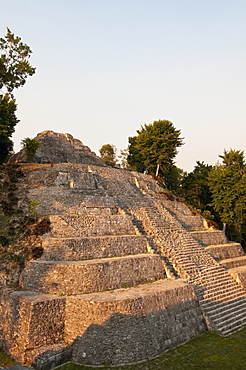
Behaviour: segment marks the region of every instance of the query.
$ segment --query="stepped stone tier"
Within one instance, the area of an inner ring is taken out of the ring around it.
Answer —
[[[43,255],[38,259],[29,261],[20,277],[21,291],[5,287],[0,288],[0,344],[23,364],[30,364],[38,369],[49,369],[69,360],[86,365],[120,364],[141,361],[186,341],[208,330],[212,330],[222,335],[227,335],[246,325],[246,263],[244,253],[239,244],[227,241],[222,231],[210,229],[203,218],[194,214],[184,203],[176,200],[168,200],[163,189],[148,175],[107,167],[94,155],[87,151],[82,155],[82,144],[74,139],[69,141],[70,148],[69,161],[66,135],[46,131],[38,135],[48,141],[57,138],[66,144],[52,148],[51,154],[37,157],[38,164],[24,166],[29,199],[39,202],[38,213],[40,217],[46,216],[50,222],[50,231],[42,236]],[[64,148],[65,154],[59,155]]]

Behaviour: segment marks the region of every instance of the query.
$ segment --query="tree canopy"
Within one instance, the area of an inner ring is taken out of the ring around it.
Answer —
[[[155,175],[159,175],[167,180],[170,173],[174,174],[174,159],[178,152],[177,148],[183,145],[183,138],[180,137],[181,131],[176,129],[173,124],[173,123],[167,120],[160,120],[158,121],[154,121],[153,124],[146,124],[142,126],[140,130],[137,130],[137,136],[129,137],[129,147],[128,162],[131,168],[139,172],[147,172]]]
[[[211,216],[211,208],[210,204],[212,200],[211,197],[211,193],[209,188],[208,179],[209,174],[213,167],[203,162],[197,161],[193,171],[189,173],[184,175],[181,184],[181,195],[187,202],[189,204],[195,208],[207,217]]]
[[[112,167],[116,167],[117,163],[116,154],[116,148],[114,145],[110,144],[104,144],[99,150],[100,156],[104,162],[108,165]]]
[[[27,77],[33,75],[35,72],[35,68],[31,66],[28,60],[32,52],[29,46],[21,42],[21,38],[15,35],[7,27],[7,32],[4,38],[0,38],[0,49],[2,53],[0,57],[0,89],[5,87],[8,93],[12,93],[13,90],[22,86],[25,84]]]
[[[4,163],[13,149],[13,144],[11,140],[12,134],[14,133],[16,125],[19,121],[16,116],[17,105],[12,93],[15,88],[19,88],[25,84],[27,77],[32,75],[35,73],[35,69],[30,64],[28,60],[32,52],[29,46],[21,42],[21,38],[16,36],[7,28],[7,32],[4,38],[0,38],[0,49],[1,53],[0,58],[0,90],[3,92],[0,95],[0,163]]]
[[[11,98],[8,94],[0,95],[0,163],[2,163],[6,160],[13,149],[13,143],[10,138],[14,132],[16,124],[20,121],[17,118],[15,113],[17,108],[15,100]]]
[[[239,233],[246,233],[246,169],[244,156],[244,152],[242,151],[230,149],[230,151],[225,150],[223,155],[219,156],[222,158],[222,164],[217,164],[209,174],[209,187],[212,194],[212,205],[214,209],[219,215],[222,222],[234,228]]]

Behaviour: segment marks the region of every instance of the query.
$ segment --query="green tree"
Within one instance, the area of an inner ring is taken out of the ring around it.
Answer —
[[[174,159],[178,152],[177,148],[183,145],[183,138],[180,137],[181,131],[176,129],[170,120],[160,120],[158,121],[154,121],[153,124],[146,124],[139,130],[137,130],[137,136],[129,137],[129,149],[128,162],[132,169],[141,172],[145,172],[162,177],[167,185],[168,181],[168,175],[176,173],[178,176],[178,171],[174,163]]]
[[[241,238],[242,240],[242,235],[246,233],[246,169],[244,155],[243,151],[229,149],[230,151],[225,150],[223,155],[219,156],[222,160],[222,164],[216,164],[209,174],[209,187],[212,194],[212,206],[219,215],[221,222],[223,222],[224,227],[224,231],[227,224],[229,227],[227,232],[230,238],[230,233],[234,233],[234,237]]]
[[[19,121],[16,116],[15,112],[17,108],[15,100],[11,98],[8,94],[0,95],[0,164],[1,164],[7,161],[9,155],[13,149],[13,143],[10,138],[14,132],[16,125]]]
[[[110,144],[104,144],[99,150],[100,156],[104,162],[108,165],[112,167],[116,167],[117,163],[116,154],[116,148],[114,145]]]
[[[127,147],[126,149],[122,150],[120,150],[120,155],[118,157],[120,161],[120,166],[122,169],[131,170],[131,168],[127,160],[129,153],[129,151]]]
[[[0,59],[0,89],[5,87],[8,93],[12,93],[13,90],[22,86],[25,84],[27,77],[32,75],[35,73],[35,69],[30,64],[28,60],[32,52],[29,46],[21,42],[21,38],[15,35],[7,27],[7,32],[4,38],[0,38],[0,49],[2,53]]]
[[[36,153],[37,149],[41,146],[41,143],[34,139],[27,138],[23,139],[21,143],[23,148],[25,149],[26,153],[26,159],[28,163],[32,162]]]
[[[12,134],[14,133],[16,125],[19,121],[16,116],[16,111],[17,107],[15,99],[13,99],[13,90],[24,85],[28,76],[35,74],[35,69],[30,64],[28,60],[32,52],[29,46],[21,42],[21,38],[15,36],[7,27],[7,33],[4,38],[0,38],[0,49],[1,53],[0,60],[0,89],[3,93],[0,96],[0,163],[4,163],[8,158],[13,148],[13,144],[11,140]]]
[[[209,174],[213,167],[203,162],[197,161],[193,171],[189,173],[184,175],[181,185],[181,195],[187,202],[189,204],[195,208],[201,213],[205,216],[209,218],[213,218],[211,212],[211,208],[210,204],[212,200],[211,196],[211,192],[209,188],[208,179]]]
[[[180,196],[180,189],[182,181],[184,175],[184,171],[176,166],[174,165],[170,165],[167,169],[166,173],[163,175],[164,181],[165,186],[172,192],[176,195],[179,196]]]

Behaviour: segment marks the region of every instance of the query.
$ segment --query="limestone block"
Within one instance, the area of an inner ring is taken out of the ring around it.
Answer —
[[[3,324],[2,329],[3,341],[1,343],[7,351],[20,361],[26,363],[26,352],[33,348],[60,342],[63,340],[65,304],[65,298],[49,295],[40,294],[28,291],[5,291],[5,294],[1,294],[0,299],[1,305],[5,306],[0,316],[0,320]]]
[[[199,241],[199,243],[205,246],[208,245],[222,244],[226,244],[227,243],[227,239],[223,232],[218,230],[207,230],[205,231],[196,231],[190,232],[190,235],[194,238]]]
[[[59,261],[66,260],[81,260],[95,258],[100,258],[120,256],[143,253],[147,253],[148,240],[145,236],[139,235],[133,235],[129,236],[103,236],[79,238],[48,238],[44,239],[42,246],[44,248],[44,252],[41,258],[43,260],[55,260]]]
[[[232,276],[244,289],[246,292],[246,267],[245,265],[243,266],[235,267],[228,270],[228,271]]]
[[[228,269],[241,266],[245,266],[246,264],[246,256],[240,256],[242,257],[228,258],[230,259],[221,260],[220,263],[223,267],[228,268],[230,268]]]
[[[244,256],[244,252],[240,243],[226,243],[228,244],[214,245],[210,245],[206,247],[205,248],[206,251],[211,254],[216,258],[220,260],[224,260],[230,258]]]
[[[131,217],[127,215],[103,215],[98,216],[94,215],[65,215],[63,216],[49,216],[51,223],[51,231],[50,235],[57,238],[72,237],[85,237],[92,236],[115,235],[135,235],[135,229],[133,225]]]
[[[147,282],[157,280],[165,277],[165,272],[162,261],[159,255],[149,254],[139,254],[141,255],[117,257],[102,259],[98,259],[83,261],[62,262],[48,261],[32,261],[29,266],[24,272],[21,278],[21,285],[26,289],[45,292],[45,293],[68,294],[66,295],[101,291],[109,289],[115,289]]]
[[[177,218],[181,223],[187,230],[203,230],[204,228],[203,220],[201,216],[179,216],[178,214]]]
[[[72,360],[83,364],[94,365],[128,363],[142,360],[155,355],[165,350],[183,342],[205,331],[206,327],[198,302],[191,286],[181,281],[171,281],[167,279],[142,286],[98,294],[90,294],[85,296],[67,297],[65,336],[66,340],[70,342],[77,337],[72,347],[73,351]]]

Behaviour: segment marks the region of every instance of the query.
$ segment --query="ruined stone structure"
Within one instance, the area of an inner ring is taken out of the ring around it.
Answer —
[[[146,359],[208,330],[226,335],[246,325],[246,258],[240,245],[236,243],[229,243],[221,231],[208,229],[205,221],[199,216],[195,216],[185,204],[176,200],[167,200],[162,188],[148,175],[107,167],[94,155],[87,154],[83,160],[83,145],[69,136],[71,148],[65,148],[66,153],[70,152],[70,159],[60,163],[54,146],[51,159],[44,149],[39,161],[47,163],[27,168],[29,198],[39,202],[38,212],[40,216],[48,216],[51,223],[50,231],[42,237],[43,254],[39,259],[30,261],[25,268],[20,278],[21,291],[5,287],[0,290],[0,344],[22,363],[31,364],[39,369],[48,369],[69,359],[78,363],[95,365],[129,363]],[[63,142],[65,136],[47,131],[38,135],[52,137]]]

